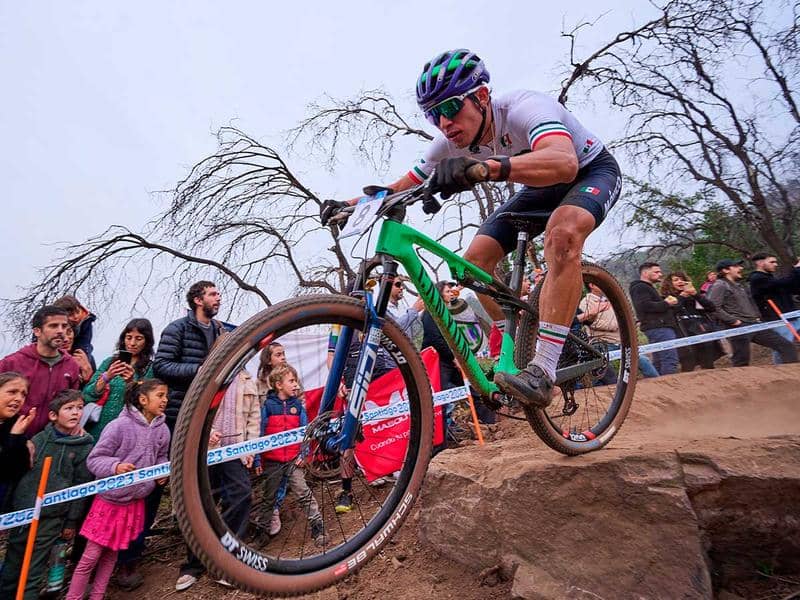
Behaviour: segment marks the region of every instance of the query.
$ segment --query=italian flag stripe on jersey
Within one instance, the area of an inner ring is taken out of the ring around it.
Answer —
[[[566,127],[559,121],[548,121],[540,124],[530,130],[528,135],[531,149],[534,149],[536,144],[542,139],[550,135],[563,135],[568,137],[571,139],[572,137]]]

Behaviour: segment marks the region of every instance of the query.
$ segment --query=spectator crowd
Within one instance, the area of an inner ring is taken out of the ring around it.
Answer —
[[[0,360],[0,512],[32,507],[45,458],[52,457],[47,492],[168,461],[170,440],[182,402],[201,365],[229,327],[216,319],[222,298],[214,282],[200,281],[188,288],[186,315],[166,325],[158,342],[149,319],[133,318],[121,331],[113,354],[96,363],[92,341],[96,316],[71,295],[40,308],[31,318],[33,342]],[[139,565],[164,492],[166,479],[100,493],[93,498],[52,505],[42,509],[24,598],[38,598],[59,545],[71,543],[74,571],[70,581],[62,583],[69,599],[102,598],[113,576],[119,588],[132,591],[143,583]],[[682,270],[665,274],[656,262],[643,263],[629,292],[641,332],[649,342],[661,342],[721,329],[733,329],[780,318],[779,314],[797,310],[796,296],[800,293],[800,261],[785,276],[776,276],[779,265],[775,255],[762,252],[751,257],[752,269],[745,283],[743,260],[721,259],[698,288]],[[306,425],[307,419],[301,376],[289,363],[279,342],[264,347],[255,377],[243,369],[228,387],[218,409],[209,440],[211,449]],[[281,508],[287,494],[294,495],[317,545],[325,544],[326,535],[316,498],[307,484],[298,445],[209,467],[209,478],[227,526],[244,537],[253,507],[253,474],[266,477],[264,508],[270,537],[281,531]],[[644,378],[714,367],[716,360],[728,354],[734,367],[750,364],[752,343],[771,349],[775,363],[798,362],[797,344],[790,329],[784,326],[732,337],[653,353],[652,361],[642,354],[639,369]],[[400,277],[392,289],[387,311],[419,347],[432,347],[438,352],[442,390],[465,383],[450,348],[421,300],[404,303],[405,282]],[[488,360],[499,352],[498,334],[475,297],[464,294],[456,282],[440,281],[435,286],[474,351]],[[573,323],[614,349],[621,344],[616,314],[600,288],[589,283]],[[0,581],[0,598],[12,597],[19,582],[29,525],[10,530]],[[335,506],[337,514],[351,510],[354,461],[347,453],[341,460],[342,489]],[[176,591],[190,589],[205,570],[189,549],[177,575]],[[360,342],[354,338],[342,384],[345,391],[351,385]],[[446,438],[457,439],[462,434],[449,411],[444,414]],[[477,413],[483,423],[493,423],[496,414],[478,401]],[[389,355],[378,354],[376,376],[391,368]],[[523,285],[522,296],[527,296],[543,275],[540,270]],[[613,372],[597,384],[615,384]],[[330,357],[336,346],[336,329],[329,343]]]

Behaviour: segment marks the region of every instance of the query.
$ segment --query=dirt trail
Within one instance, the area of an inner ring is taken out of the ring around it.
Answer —
[[[669,448],[689,453],[694,447],[723,452],[738,440],[758,440],[761,447],[768,448],[774,436],[776,446],[800,433],[800,364],[793,365],[719,369],[639,381],[630,415],[619,434],[603,452],[576,459],[563,458],[540,443],[526,424],[506,420],[500,426],[500,438],[485,447],[449,450],[432,462],[432,476],[446,468],[448,464],[469,462],[475,452],[487,458],[492,469],[502,469],[496,476],[514,477],[516,455],[550,467],[576,460],[587,465],[605,462],[614,457],[627,457]],[[463,566],[425,546],[419,540],[419,515],[418,508],[383,555],[371,563],[353,578],[334,588],[306,597],[332,600],[339,598],[361,599],[385,597],[404,599],[433,597],[472,600],[511,597],[511,582],[496,573],[483,573]],[[205,598],[219,600],[250,598],[248,594],[224,588],[204,578],[187,593],[175,593],[173,587],[183,549],[179,545],[170,552],[158,556],[143,568],[148,583],[131,595],[110,588],[110,598]],[[445,505],[448,498],[437,498]],[[488,454],[499,456],[496,462]]]

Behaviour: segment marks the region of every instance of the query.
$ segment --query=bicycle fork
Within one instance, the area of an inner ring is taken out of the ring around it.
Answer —
[[[366,309],[364,335],[360,348],[358,363],[346,406],[342,428],[340,434],[326,441],[326,450],[330,452],[343,452],[354,447],[359,418],[367,396],[367,392],[373,376],[381,343],[382,330],[392,287],[397,275],[397,262],[386,259],[383,262],[383,272],[377,304],[373,303],[373,295],[366,290],[364,296]],[[320,405],[320,412],[331,410],[341,381],[348,353],[352,342],[353,328],[344,326],[338,339],[329,375]]]

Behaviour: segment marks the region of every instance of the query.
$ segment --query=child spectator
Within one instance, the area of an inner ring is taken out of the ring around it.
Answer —
[[[106,397],[97,421],[86,423],[86,430],[98,439],[105,426],[118,417],[125,405],[125,394],[127,383],[153,378],[152,361],[155,343],[153,329],[149,320],[141,318],[130,320],[121,333],[117,343],[117,351],[123,350],[131,353],[130,364],[119,360],[119,354],[116,353],[103,361],[92,378],[83,389],[84,396],[88,403],[95,403]]]
[[[80,379],[81,383],[89,382],[94,372],[92,363],[84,351],[78,348],[74,348],[74,342],[76,334],[75,327],[71,326],[65,330],[65,341],[62,350],[70,354],[75,359],[79,366]]]
[[[53,302],[53,305],[66,311],[68,315],[69,322],[75,330],[74,349],[81,350],[85,353],[89,360],[93,370],[97,369],[93,353],[93,347],[92,343],[93,333],[93,324],[97,317],[79,302],[75,296],[67,295]]]
[[[286,365],[287,363],[284,346],[277,342],[272,342],[261,351],[257,383],[260,402],[262,406],[272,388],[269,382],[269,376],[273,369],[280,365]],[[287,481],[285,477],[277,492],[269,526],[269,536],[275,536],[280,532],[282,525],[280,518],[280,510],[287,491]],[[304,400],[302,386],[298,396],[302,403]],[[256,467],[260,473],[260,460]]]
[[[27,396],[28,382],[24,375],[13,371],[0,373],[0,511],[4,511],[11,496],[10,492],[19,480],[30,469],[30,455],[26,444],[27,440],[25,432],[29,425],[35,419],[36,411],[35,407],[26,415],[19,414]]]
[[[126,405],[119,417],[105,428],[97,444],[87,459],[89,469],[99,478],[127,473],[167,461],[170,433],[164,421],[164,414],[167,403],[167,385],[157,379],[148,379],[130,385],[126,393]],[[99,600],[103,598],[120,549],[125,549],[138,537],[144,527],[145,513],[144,498],[149,495],[157,484],[153,480],[105,492],[95,497],[88,515],[80,532],[89,542],[75,570],[66,600],[83,600],[92,572],[96,571],[89,599]],[[159,480],[162,485],[167,480]]]
[[[322,518],[317,502],[305,480],[299,443],[264,453],[261,458],[263,472],[266,476],[265,494],[263,500],[265,506],[273,506],[282,481],[286,476],[288,483],[288,487],[298,498],[298,503],[305,513],[310,523],[312,537],[318,546],[322,546],[327,542]],[[269,378],[270,391],[261,411],[261,430],[265,436],[298,428],[307,424],[307,416],[304,408],[297,395],[300,390],[296,371],[290,365],[281,365],[272,369]]]
[[[704,295],[715,281],[716,281],[717,277],[717,271],[708,271],[706,275],[706,279],[701,285],[700,290],[700,294]]]
[[[13,496],[13,510],[25,509],[34,506],[45,457],[53,457],[47,484],[46,493],[91,481],[92,475],[87,468],[86,461],[95,440],[79,426],[84,403],[81,393],[76,390],[62,390],[49,403],[49,424],[31,440],[33,447],[33,468],[21,478]],[[70,540],[74,538],[78,522],[83,513],[84,499],[43,507],[40,518],[29,572],[24,594],[25,600],[36,600],[47,571],[51,549],[58,539]],[[15,528],[9,537],[7,553],[0,581],[0,598],[12,598],[17,588],[30,526]]]
[[[259,395],[262,403],[266,400],[268,393],[271,389],[269,381],[269,376],[272,370],[276,367],[287,363],[284,346],[277,342],[272,342],[265,347],[260,354],[260,358],[257,381]]]

